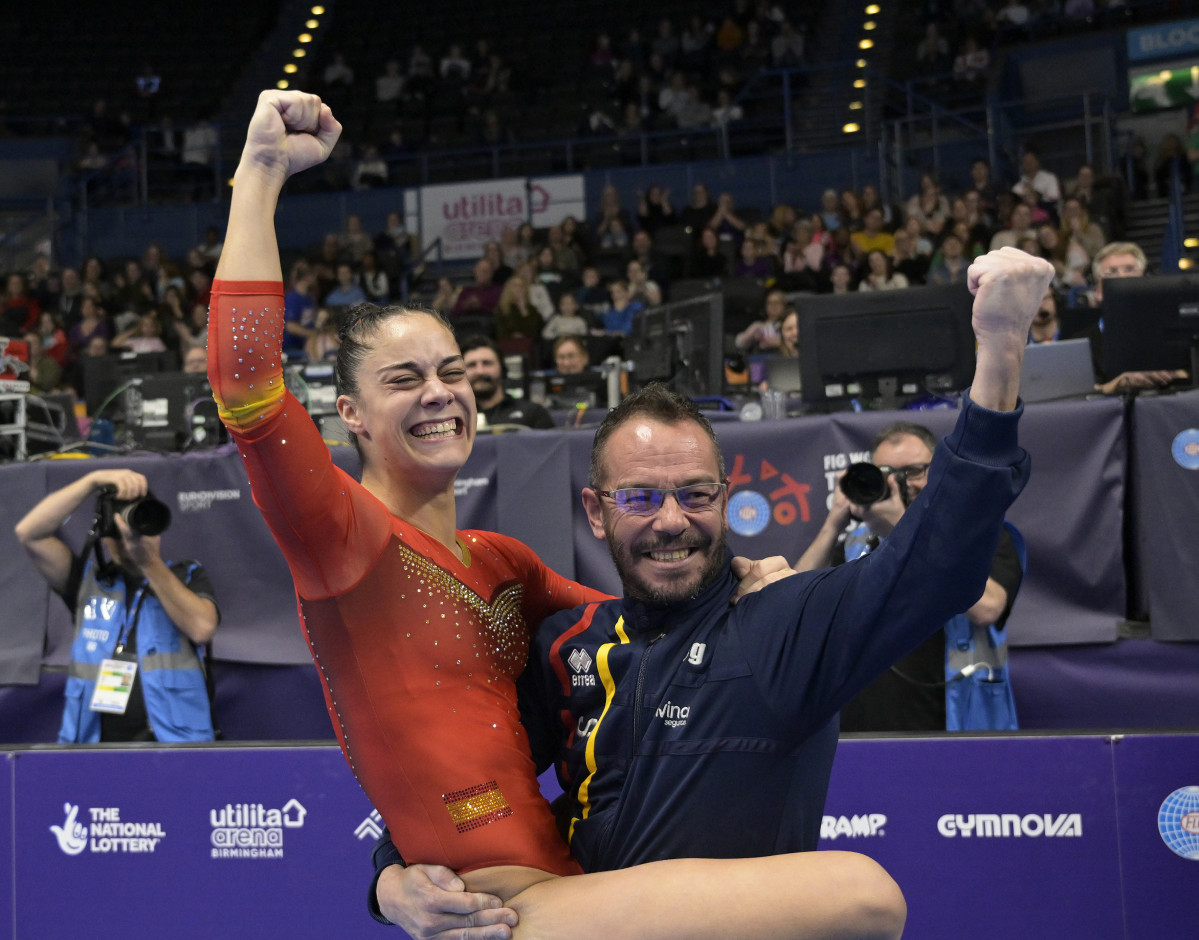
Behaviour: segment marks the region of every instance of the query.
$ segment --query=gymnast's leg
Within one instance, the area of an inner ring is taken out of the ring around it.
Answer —
[[[547,879],[530,886],[506,902],[521,918],[513,933],[515,940],[788,940],[860,940],[900,937],[907,914],[901,890],[880,865],[865,856],[846,852],[819,851],[753,859],[718,860],[689,859],[654,862],[619,871]]]

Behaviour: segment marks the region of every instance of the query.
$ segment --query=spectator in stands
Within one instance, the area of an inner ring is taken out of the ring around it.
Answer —
[[[373,250],[368,250],[363,254],[358,275],[359,284],[368,301],[374,303],[386,305],[390,299],[390,282],[387,272],[380,268]]]
[[[286,356],[299,356],[303,354],[306,342],[314,332],[317,306],[314,294],[316,283],[316,279],[312,269],[305,261],[293,264],[290,274],[290,287],[284,298],[284,324],[283,351]]]
[[[860,205],[863,218],[870,209],[877,208],[882,214],[882,226],[885,231],[894,232],[896,225],[896,219],[895,212],[891,205],[882,200],[878,188],[872,184],[866,184],[861,188]]]
[[[184,373],[193,374],[206,374],[207,370],[207,354],[205,349],[200,346],[193,346],[188,348],[184,354],[182,361],[181,369]]]
[[[916,74],[927,79],[936,79],[932,87],[938,87],[943,84],[943,79],[952,69],[954,60],[950,53],[948,41],[942,34],[936,22],[930,20],[925,26],[923,36],[916,46],[915,57]]]
[[[492,269],[492,283],[501,286],[512,276],[515,267],[510,267],[504,263],[502,247],[498,241],[492,240],[484,243],[483,256],[489,263]]]
[[[653,184],[646,190],[637,190],[638,208],[637,220],[641,230],[648,232],[651,236],[660,228],[675,223],[675,214],[670,202],[670,190],[658,184]]]
[[[179,346],[185,351],[194,348],[205,348],[207,340],[208,322],[208,303],[196,303],[192,302],[187,313],[179,319],[174,321],[174,327]]]
[[[476,401],[480,427],[515,424],[533,428],[546,429],[554,427],[553,419],[542,405],[514,398],[505,391],[504,384],[505,371],[504,358],[499,345],[487,336],[477,334],[466,337],[460,344],[464,367]]]
[[[1189,194],[1192,188],[1193,176],[1192,165],[1186,154],[1182,140],[1178,134],[1166,133],[1159,144],[1159,153],[1154,172],[1154,177],[1157,195],[1162,198],[1170,197],[1170,185],[1173,174],[1177,171],[1181,194]]]
[[[799,326],[799,315],[795,306],[788,304],[780,326],[780,344],[778,350],[779,355],[788,358],[795,358],[799,356],[800,331]]]
[[[851,288],[853,277],[853,272],[848,265],[841,263],[837,263],[831,268],[830,277],[831,293],[835,294],[848,293]]]
[[[580,313],[580,305],[574,293],[564,292],[559,297],[556,310],[543,326],[541,336],[546,342],[552,342],[562,336],[586,336],[590,329],[590,324]]]
[[[157,312],[151,311],[141,315],[133,325],[113,337],[110,343],[112,347],[123,349],[139,354],[166,352],[167,347],[162,337],[163,329]]]
[[[356,163],[353,173],[352,182],[353,189],[361,191],[366,189],[386,187],[389,183],[388,167],[377,146],[373,144],[368,144],[363,147],[361,156]]]
[[[324,300],[325,305],[335,308],[347,308],[367,301],[367,296],[360,283],[353,266],[347,262],[343,262],[338,265],[336,272],[337,284],[326,296]]]
[[[84,353],[93,337],[98,337],[104,340],[106,345],[111,333],[111,329],[107,316],[94,297],[86,294],[80,299],[80,318],[68,331],[68,340],[77,358],[81,357]]]
[[[816,292],[822,289],[822,272],[823,247],[812,239],[812,226],[808,219],[799,219],[792,225],[789,237],[780,257],[780,286],[789,291],[805,291]]]
[[[763,284],[773,283],[777,275],[773,261],[758,240],[750,238],[745,238],[740,245],[739,259],[733,270],[733,277],[753,279]]]
[[[6,288],[0,322],[0,336],[18,338],[31,330],[35,330],[42,312],[40,305],[35,297],[28,291],[24,276],[18,273],[10,273],[6,279]]]
[[[323,81],[326,92],[332,91],[342,96],[352,88],[355,76],[354,71],[348,64],[343,53],[339,51],[334,53],[331,61],[323,71]]]
[[[716,231],[706,226],[701,233],[700,243],[696,247],[691,257],[689,269],[693,278],[707,280],[724,278],[729,275],[729,257],[722,249]]]
[[[61,323],[68,329],[80,320],[83,295],[83,283],[78,270],[72,267],[68,267],[63,269],[60,275],[60,288],[53,305],[52,310]]]
[[[978,197],[980,213],[989,217],[988,224],[994,224],[997,206],[996,201],[999,189],[991,178],[991,169],[987,159],[977,158],[972,161],[970,168],[971,180],[967,193],[974,192]]]
[[[599,250],[608,253],[617,253],[629,247],[629,232],[619,216],[614,216],[601,221],[596,228],[596,234]]]
[[[1027,25],[1031,16],[1029,6],[1021,0],[1008,0],[995,13],[996,24],[1001,28],[1006,26],[1011,27],[1021,28]]]
[[[852,232],[851,239],[863,254],[876,249],[890,254],[894,246],[894,238],[892,234],[886,231],[883,225],[883,214],[881,208],[873,207],[864,214],[861,230]]]
[[[837,265],[843,264],[853,272],[856,277],[862,266],[863,257],[852,241],[851,234],[847,228],[840,227],[832,232],[830,241],[825,250],[823,262],[826,270],[831,271]]]
[[[383,229],[374,236],[372,244],[376,258],[382,269],[386,272],[391,283],[398,283],[403,278],[406,268],[411,260],[414,239],[406,228],[402,214],[398,211],[388,211]]]
[[[680,36],[678,64],[680,68],[692,72],[704,72],[710,63],[715,28],[711,22],[698,15],[693,15],[689,19]]]
[[[781,290],[776,289],[768,292],[765,298],[763,315],[737,334],[734,341],[737,348],[748,354],[770,353],[778,350],[781,343],[781,324],[787,309],[787,301],[785,293]]]
[[[601,322],[603,316],[611,307],[610,293],[602,283],[598,269],[593,265],[585,265],[581,273],[582,286],[576,291],[575,295],[584,316],[597,324]]]
[[[716,210],[708,222],[708,227],[715,230],[720,241],[728,243],[734,246],[739,246],[746,233],[747,223],[736,214],[735,200],[732,194],[724,191],[719,197]]]
[[[345,230],[338,237],[338,246],[340,257],[357,265],[361,260],[364,253],[372,248],[373,242],[371,237],[365,230],[360,216],[354,212],[346,216]]]
[[[947,197],[942,193],[939,183],[932,174],[926,173],[921,176],[918,190],[908,201],[906,208],[907,219],[915,218],[920,222],[921,231],[933,238],[939,236],[950,218],[950,207]]]
[[[459,294],[462,288],[454,283],[447,277],[438,278],[435,294],[429,302],[431,307],[448,317],[454,308]]]
[[[39,318],[36,332],[38,336],[41,351],[56,362],[61,370],[66,370],[69,366],[74,357],[65,330],[62,325],[51,311],[45,309]]]
[[[869,251],[866,255],[866,271],[858,286],[858,291],[892,290],[906,288],[910,286],[905,276],[892,270],[891,261],[888,255],[880,250],[876,249]]]
[[[661,305],[663,299],[661,287],[653,280],[648,277],[645,267],[639,259],[633,258],[628,261],[626,267],[627,282],[631,298],[647,309]]]
[[[798,68],[804,65],[804,38],[802,34],[796,31],[789,20],[784,20],[779,24],[777,33],[770,42],[771,56],[771,63],[774,68]]]
[[[627,247],[629,235],[633,230],[632,219],[627,209],[623,206],[619,192],[614,185],[608,184],[602,191],[593,228],[595,241],[603,247],[604,238],[618,231],[623,234],[623,244],[615,247]],[[613,226],[614,221],[619,223],[618,227]]]
[[[1057,297],[1053,289],[1048,289],[1041,302],[1030,328],[1029,341],[1030,345],[1057,341],[1060,337],[1060,323],[1058,309]]]
[[[689,205],[679,213],[679,221],[692,236],[697,243],[703,230],[708,225],[717,211],[717,207],[710,199],[709,190],[703,182],[692,185]]]
[[[892,251],[890,253],[892,270],[907,279],[910,285],[921,285],[927,282],[932,259],[930,254],[923,253],[918,250],[916,237],[907,228],[902,228],[894,234]]]
[[[966,273],[971,262],[964,256],[964,247],[959,236],[951,231],[942,240],[939,250],[933,258],[927,277],[928,283],[941,285],[966,283]]]
[[[970,227],[964,222],[954,222],[950,230],[957,237],[963,246],[963,252],[966,258],[971,261],[985,253],[990,241],[988,230],[980,226]],[[981,239],[985,236],[985,241]]]
[[[1062,217],[1061,234],[1064,239],[1077,242],[1090,259],[1094,257],[1106,242],[1105,233],[1099,225],[1092,221],[1082,200],[1077,195],[1071,195],[1064,200],[1062,206]]]
[[[542,315],[530,300],[530,284],[526,279],[531,270],[527,265],[522,267],[508,279],[503,286],[495,314],[495,335],[499,346],[505,355],[524,355],[532,357],[544,323]]]
[[[1021,202],[1013,208],[1009,227],[999,231],[993,236],[990,245],[990,250],[995,250],[1004,246],[1016,247],[1021,239],[1034,235],[1032,227],[1031,210],[1027,205]]]
[[[544,271],[547,267],[544,260],[546,250],[550,252],[548,268],[564,277],[577,281],[577,276],[581,263],[581,258],[574,248],[567,243],[564,225],[551,225],[546,233],[546,244],[538,254],[539,264]],[[634,243],[638,235],[649,237],[646,232],[639,232],[634,235]]]
[[[738,51],[745,39],[745,34],[742,27],[733,16],[725,16],[717,30],[715,36],[716,47],[723,53],[730,54]]]
[[[219,144],[219,135],[215,124],[204,116],[184,128],[180,160],[180,171],[185,191],[193,200],[210,199],[217,195],[214,167]]]
[[[955,83],[959,90],[973,93],[981,91],[987,79],[990,67],[990,52],[979,44],[978,37],[971,33],[966,36],[958,53],[953,62],[953,74]]]
[[[500,303],[500,285],[492,281],[495,270],[491,263],[485,258],[479,258],[475,264],[475,280],[458,292],[458,298],[454,303],[452,314],[456,317],[479,314],[485,315],[494,314]]]
[[[591,249],[584,226],[573,216],[568,215],[561,221],[561,229],[564,246],[572,251],[577,258],[580,267],[589,260]]]
[[[858,193],[852,187],[845,187],[840,192],[838,198],[840,224],[848,228],[851,233],[860,231],[864,223],[864,214]]]
[[[426,100],[432,90],[434,78],[434,71],[432,59],[419,42],[412,47],[408,62],[404,93],[406,97],[417,102],[422,102]]]
[[[1015,194],[1022,197],[1026,194],[1034,194],[1039,205],[1046,210],[1056,222],[1059,216],[1061,198],[1062,198],[1060,182],[1055,174],[1041,166],[1038,153],[1033,148],[1026,148],[1021,163],[1021,177],[1011,189]]]
[[[589,366],[590,360],[586,342],[581,337],[572,335],[564,335],[553,341],[552,354],[555,369],[559,374],[566,375],[582,374]]]
[[[385,63],[383,73],[377,76],[375,80],[375,99],[377,103],[384,106],[384,113],[394,115],[396,107],[402,98],[404,87],[404,78],[399,60],[395,58],[389,58]]]
[[[628,283],[624,281],[616,281],[609,285],[612,306],[601,316],[603,331],[606,335],[630,336],[633,330],[635,316],[643,310],[643,305],[632,299]]]

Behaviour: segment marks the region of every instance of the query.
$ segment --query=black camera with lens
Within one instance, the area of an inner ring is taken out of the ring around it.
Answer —
[[[899,469],[881,468],[869,462],[858,462],[850,465],[840,480],[840,488],[851,503],[865,507],[886,498],[888,494],[887,476],[894,476],[898,485],[900,496],[906,506],[910,502],[906,482],[908,474],[905,470]]]
[[[97,529],[100,536],[119,539],[121,535],[114,520],[120,515],[133,532],[140,536],[158,536],[170,526],[171,512],[168,506],[148,492],[146,496],[131,500],[116,499],[116,487],[107,486],[102,489],[97,501]]]

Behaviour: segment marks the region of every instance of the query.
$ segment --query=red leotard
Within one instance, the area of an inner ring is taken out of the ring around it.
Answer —
[[[210,309],[209,362],[215,394],[245,462],[255,499],[288,562],[295,584],[301,621],[321,678],[333,726],[349,764],[407,858],[466,871],[498,865],[528,866],[559,874],[578,873],[539,790],[525,732],[519,721],[514,684],[528,657],[529,628],[551,613],[602,597],[553,573],[523,543],[491,532],[458,532],[466,561],[396,516],[335,464],[305,409],[283,389],[279,350],[283,319],[281,283],[216,281]]]

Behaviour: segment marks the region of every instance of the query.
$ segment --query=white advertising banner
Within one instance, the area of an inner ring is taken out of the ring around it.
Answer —
[[[568,215],[585,222],[586,212],[583,175],[536,178],[522,177],[438,186],[423,187],[420,192],[421,245],[427,247],[441,237],[444,259],[453,260],[481,257],[486,241],[498,240],[504,227],[517,228],[528,220],[538,229],[561,223]]]

